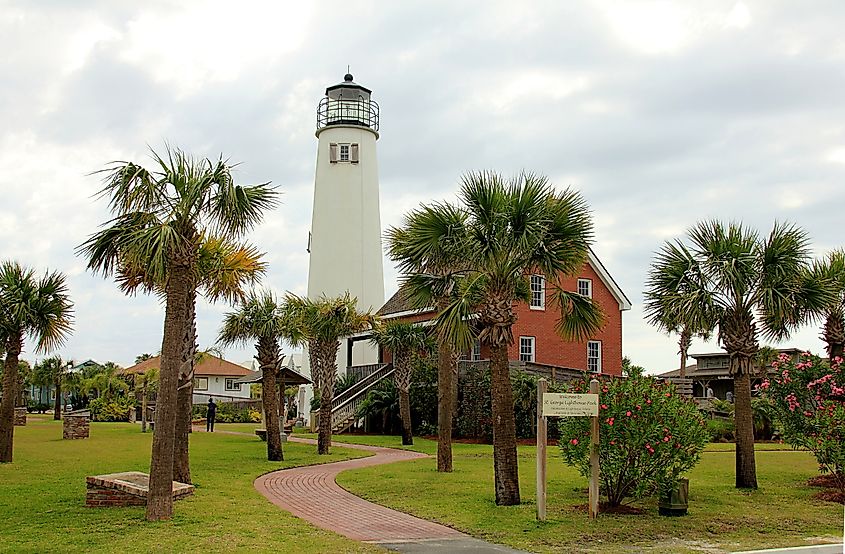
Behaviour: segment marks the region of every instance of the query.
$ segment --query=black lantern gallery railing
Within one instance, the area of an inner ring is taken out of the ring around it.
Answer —
[[[317,111],[317,129],[333,125],[357,125],[367,127],[377,132],[379,128],[379,106],[375,101],[366,99],[359,95],[357,99],[346,99],[342,97],[336,99],[325,97],[320,101]]]

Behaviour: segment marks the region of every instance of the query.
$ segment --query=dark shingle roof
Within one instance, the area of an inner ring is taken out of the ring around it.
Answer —
[[[412,303],[406,287],[403,284],[397,291],[378,311],[377,315],[384,317],[394,314],[416,310],[415,306]],[[431,311],[430,307],[429,309],[419,310],[423,312]]]

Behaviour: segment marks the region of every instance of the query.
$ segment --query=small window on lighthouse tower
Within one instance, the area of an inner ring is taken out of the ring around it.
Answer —
[[[344,162],[350,162],[350,144],[339,144],[339,161]]]

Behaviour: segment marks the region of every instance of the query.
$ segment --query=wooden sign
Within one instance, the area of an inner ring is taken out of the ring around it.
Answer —
[[[546,417],[552,416],[561,417],[578,417],[589,416],[594,417],[598,416],[599,410],[599,401],[598,394],[544,393],[542,400],[542,415]]]
[[[599,402],[599,383],[597,379],[590,380],[590,394],[547,393],[547,381],[541,378],[538,382],[537,395],[537,461],[536,465],[537,507],[537,520],[546,521],[547,441],[547,417],[591,417],[590,456],[591,471],[588,492],[588,507],[589,517],[593,519],[598,516],[599,500],[599,424],[598,414]]]

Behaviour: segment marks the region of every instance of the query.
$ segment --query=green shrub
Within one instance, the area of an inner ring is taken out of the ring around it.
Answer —
[[[33,401],[29,401],[27,407],[28,412],[32,413],[34,412],[43,413],[52,409],[52,406],[46,403],[37,403]]]
[[[117,397],[110,399],[102,397],[91,400],[88,407],[90,411],[92,421],[107,422],[128,422],[130,409],[134,409],[134,402],[125,397]]]
[[[831,474],[840,490],[845,494],[845,364],[840,357],[835,358],[833,364],[809,353],[804,353],[797,362],[784,353],[770,365],[778,372],[772,378],[764,380],[758,388],[761,395],[770,402],[771,409],[775,412],[782,426],[784,439],[795,448],[808,448],[813,453],[822,472]]]
[[[676,394],[674,386],[656,382],[653,378],[634,374],[630,378],[605,381],[600,388],[600,489],[607,497],[609,506],[617,506],[627,499],[636,499],[672,490],[679,477],[696,465],[708,438],[705,421],[694,404]],[[590,417],[571,417],[560,420],[560,447],[565,463],[578,469],[582,476],[589,477]],[[584,381],[573,383],[572,392],[584,393],[588,388]]]
[[[735,438],[735,425],[733,420],[721,418],[714,418],[707,421],[707,429],[709,436],[711,442],[724,442],[733,441]]]

